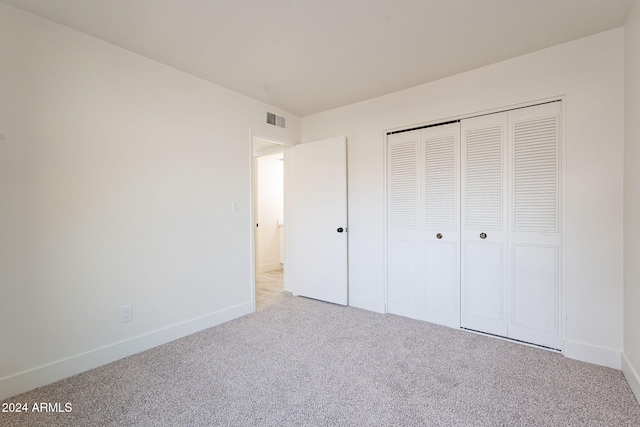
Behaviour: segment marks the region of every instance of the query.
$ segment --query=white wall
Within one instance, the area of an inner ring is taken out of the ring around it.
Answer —
[[[349,199],[349,215],[350,305],[380,311],[385,310],[384,243],[384,163],[384,130],[429,122],[435,122],[564,95],[567,160],[566,165],[566,326],[565,356],[619,368],[622,348],[623,196],[623,29],[617,29],[371,100],[302,118],[303,142],[344,134],[348,137]]]
[[[278,223],[282,223],[284,206],[283,201],[283,152],[272,155],[257,157],[258,195],[257,199],[258,213],[257,223],[259,223],[258,232],[258,272],[265,272],[281,268],[280,259],[280,229]]]
[[[640,262],[640,173],[640,100],[640,0],[637,0],[628,18],[624,29],[625,37],[625,118],[624,177],[625,181],[624,194],[624,231],[625,235],[624,250],[624,338],[623,371],[637,398],[640,403]]]
[[[48,21],[0,4],[0,399],[82,371],[252,311],[253,286],[251,275],[251,129],[285,140],[299,140],[300,120],[295,116]],[[289,132],[264,124],[266,109],[287,117]],[[120,324],[120,306],[133,304],[134,321]],[[240,213],[231,214],[232,201],[239,201]]]

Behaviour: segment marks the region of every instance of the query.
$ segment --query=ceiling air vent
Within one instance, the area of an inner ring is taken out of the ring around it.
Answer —
[[[267,112],[266,124],[270,124],[281,128],[286,128],[286,119],[283,117],[270,112]]]

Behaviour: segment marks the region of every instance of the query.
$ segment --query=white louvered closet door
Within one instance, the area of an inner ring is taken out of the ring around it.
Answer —
[[[418,201],[419,193],[418,187],[420,131],[410,131],[387,136],[387,178],[388,211],[387,220],[388,239],[387,297],[388,305],[386,310],[390,313],[417,319],[420,319],[419,250]]]
[[[537,106],[510,111],[508,116],[510,149],[510,231],[509,235],[510,251],[510,266],[509,337],[557,349],[561,349],[560,305],[561,261],[561,213],[560,209],[561,181],[560,119],[561,115],[561,102],[554,102]]]
[[[459,199],[459,124],[455,123],[390,135],[387,140],[388,162],[388,312],[459,328]]]
[[[508,274],[507,211],[507,113],[497,113],[461,121],[462,169],[462,205],[461,238],[462,242],[461,261],[461,327],[507,337],[507,286],[506,282]]]
[[[422,180],[422,210],[420,216],[421,220],[422,276],[421,281],[424,292],[422,298],[422,320],[453,327],[460,327],[459,308],[460,258],[459,260],[460,242],[459,222],[460,214],[460,165],[459,147],[460,123],[453,123],[422,129],[421,134],[421,156],[423,169]]]
[[[561,191],[560,154],[560,101],[469,119],[461,121],[462,145],[462,188],[463,198],[462,221],[461,322],[462,327],[519,340],[556,349],[561,349],[560,308],[561,259],[560,200]]]

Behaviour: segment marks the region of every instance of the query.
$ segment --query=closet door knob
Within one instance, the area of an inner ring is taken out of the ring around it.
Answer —
[[[480,237],[481,239],[485,239],[487,236],[487,234],[483,232],[484,233],[480,233]]]
[[[441,233],[437,233],[436,236],[437,239],[442,239],[443,235]]]
[[[341,227],[339,227],[337,230],[338,233],[341,233],[345,230]]]

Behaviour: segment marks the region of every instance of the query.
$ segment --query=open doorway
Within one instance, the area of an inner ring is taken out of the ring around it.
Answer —
[[[284,145],[280,142],[256,136],[252,138],[253,144],[254,214],[255,304],[256,312],[285,298],[284,283],[284,186]]]

